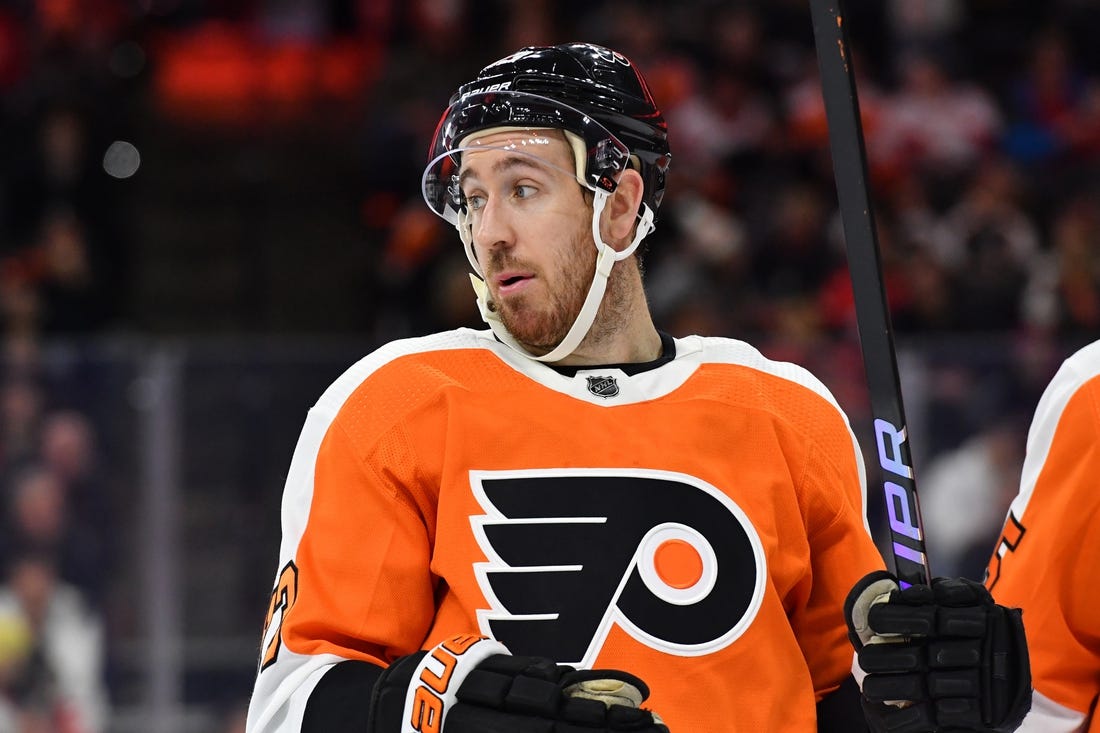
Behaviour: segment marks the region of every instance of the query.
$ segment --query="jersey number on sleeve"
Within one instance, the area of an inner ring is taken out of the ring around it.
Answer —
[[[1014,515],[1010,512],[1007,517],[1001,537],[986,572],[987,578],[986,585],[991,591],[999,579],[1002,560],[1005,555],[1016,550],[1025,533],[1026,529]]]
[[[263,632],[263,639],[266,643],[264,649],[260,667],[261,671],[275,662],[281,645],[282,623],[287,613],[296,601],[298,582],[298,571],[296,565],[291,560],[283,569],[272,592]],[[277,612],[279,612],[279,621],[278,626],[270,636],[272,624]]]

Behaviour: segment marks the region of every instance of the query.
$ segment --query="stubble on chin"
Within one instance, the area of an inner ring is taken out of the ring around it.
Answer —
[[[557,277],[559,284],[556,289],[552,281],[540,272],[532,288],[535,292],[512,295],[505,301],[491,303],[493,307],[510,334],[526,349],[535,354],[546,354],[563,341],[576,319],[587,296],[594,268],[594,261],[586,274],[581,263],[566,272],[559,271]]]
[[[529,263],[512,259],[507,252],[495,251],[490,255],[487,274],[510,268],[533,271],[536,281],[531,292],[512,295],[505,301],[496,301],[490,293],[488,307],[497,314],[511,336],[528,351],[537,355],[548,353],[561,343],[573,325],[586,299],[595,274],[595,248],[586,225],[579,227],[573,236],[572,247],[556,262],[544,269],[533,268]]]
[[[537,354],[547,353],[563,340],[572,324],[572,320],[567,320],[568,314],[562,312],[563,305],[555,301],[540,309],[526,296],[514,296],[506,303],[493,303],[492,305],[510,334],[527,350]]]

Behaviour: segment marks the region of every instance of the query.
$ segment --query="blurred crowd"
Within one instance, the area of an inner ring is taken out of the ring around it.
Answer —
[[[72,10],[85,3],[8,3],[0,7],[0,132],[4,162],[0,186],[0,493],[0,730],[13,733],[89,733],[108,730],[109,706],[105,612],[113,551],[110,500],[95,424],[80,393],[83,388],[42,367],[42,342],[53,337],[90,337],[118,317],[125,259],[111,201],[114,191],[101,180],[99,129],[116,110],[104,75],[94,61],[121,26],[106,15],[78,16]]]
[[[0,11],[0,437],[0,731],[104,731],[109,717],[109,580],[114,556],[112,496],[92,413],[78,383],[60,381],[41,364],[42,346],[124,332],[143,321],[133,294],[135,238],[127,210],[127,193],[141,184],[139,149],[127,141],[140,120],[170,134],[175,124],[216,137],[230,130],[318,125],[335,108],[354,122],[334,144],[356,156],[360,175],[346,184],[358,196],[357,224],[356,242],[372,262],[348,303],[362,312],[363,332],[375,341],[477,322],[461,247],[419,200],[419,180],[428,139],[452,90],[481,66],[523,45],[583,39],[614,46],[644,68],[668,120],[673,157],[668,192],[645,258],[651,303],[663,330],[743,337],[817,370],[849,409],[860,406],[860,361],[810,21],[805,0],[647,2],[642,0],[120,0],[8,0]],[[950,364],[924,374],[933,437],[922,494],[940,574],[979,574],[1019,475],[1025,413],[1057,360],[1054,347],[1100,334],[1100,60],[1100,5],[1078,0],[847,0],[878,233],[894,326],[902,340],[977,339],[995,333],[1018,345],[1018,373],[999,378]]]
[[[411,330],[449,325],[470,311],[450,296],[448,267],[463,270],[449,233],[429,227],[416,199],[422,141],[459,76],[441,73],[444,55],[455,54],[465,70],[523,43],[575,38],[596,39],[620,49],[645,70],[669,122],[674,163],[658,230],[650,246],[650,291],[657,319],[673,333],[763,334],[806,340],[851,331],[852,301],[836,208],[825,118],[807,9],[801,0],[764,3],[692,2],[669,9],[658,3],[610,2],[584,7],[577,3],[509,3],[490,52],[479,36],[455,34],[465,3],[448,3],[452,14],[430,30],[447,40],[412,47],[413,59],[398,59],[379,74],[366,122],[367,169],[373,172],[365,210],[385,213],[372,222],[382,243],[380,308],[394,320],[420,317]],[[1061,336],[1100,330],[1100,202],[1096,164],[1100,149],[1100,65],[1088,39],[1100,23],[1100,8],[1084,3],[850,2],[848,10],[878,228],[895,327],[904,334],[1028,331]]]

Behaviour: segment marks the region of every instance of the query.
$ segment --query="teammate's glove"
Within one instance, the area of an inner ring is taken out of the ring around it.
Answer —
[[[472,635],[451,638],[430,650],[398,658],[383,672],[374,687],[367,733],[669,733],[658,716],[639,707],[649,694],[645,682],[630,674],[615,670],[582,671],[539,657],[511,656],[501,643]]]
[[[894,575],[882,570],[865,576],[850,592],[844,607],[850,638],[857,651],[860,666],[867,674],[862,685],[864,711],[870,726],[876,732],[911,733],[930,731],[974,731],[1003,733],[1017,729],[1031,705],[1030,665],[1020,610],[997,605],[983,585],[963,578],[935,578],[931,586],[917,585],[901,590]]]

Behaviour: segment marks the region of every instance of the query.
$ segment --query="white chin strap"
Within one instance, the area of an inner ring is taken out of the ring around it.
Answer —
[[[605,293],[608,280],[614,264],[632,255],[642,241],[654,228],[654,213],[648,206],[643,204],[643,212],[639,217],[635,235],[630,245],[619,253],[602,240],[599,224],[600,217],[609,195],[605,190],[595,190],[593,200],[592,233],[597,253],[595,273],[586,298],[572,326],[559,344],[549,352],[540,356],[532,354],[510,334],[497,313],[489,310],[489,292],[485,281],[478,275],[481,271],[474,257],[470,230],[461,215],[456,225],[476,274],[470,275],[481,316],[500,341],[522,354],[539,362],[556,362],[570,355],[580,344],[591,328]]]

